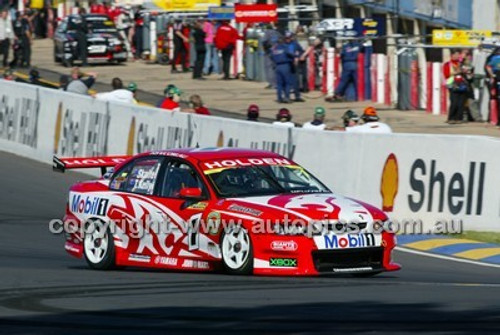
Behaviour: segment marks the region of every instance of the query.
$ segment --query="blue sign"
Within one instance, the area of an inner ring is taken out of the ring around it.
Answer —
[[[230,6],[222,6],[218,7],[209,7],[208,15],[208,19],[215,20],[231,20],[235,18],[235,14],[234,7]]]
[[[328,19],[321,21],[316,27],[317,32],[332,33],[339,37],[367,37],[384,36],[386,33],[386,23],[384,18],[377,18],[373,19],[369,18],[339,18],[335,19]]]

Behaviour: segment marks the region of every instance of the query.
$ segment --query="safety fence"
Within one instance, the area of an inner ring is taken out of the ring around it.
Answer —
[[[324,181],[334,192],[362,200],[384,209],[392,218],[401,222],[423,222],[426,229],[440,222],[463,220],[464,228],[471,230],[500,231],[500,194],[497,189],[500,184],[500,156],[492,154],[500,149],[500,139],[478,136],[403,134],[354,134],[341,132],[305,130],[300,128],[288,129],[265,124],[178,112],[170,112],[161,109],[105,102],[88,97],[14,82],[0,81],[0,150],[31,158],[40,162],[51,163],[54,154],[64,157],[97,156],[140,153],[151,150],[190,147],[238,147],[263,149],[276,152],[296,161]]]

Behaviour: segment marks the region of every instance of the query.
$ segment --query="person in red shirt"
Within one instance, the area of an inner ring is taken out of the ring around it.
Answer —
[[[180,99],[180,95],[183,93],[174,85],[168,85],[164,91],[165,97],[162,101],[161,100],[157,106],[157,107],[175,112],[176,111],[180,111],[180,104],[179,106]]]
[[[221,50],[222,53],[224,81],[229,79],[230,62],[232,54],[234,50],[237,39],[243,39],[243,37],[239,35],[238,31],[234,27],[230,26],[229,21],[222,21],[222,23],[217,30],[215,37],[215,45],[217,49]]]
[[[447,124],[453,124],[462,123],[464,119],[464,114],[466,109],[467,95],[467,84],[464,77],[461,59],[461,54],[460,50],[456,49],[451,51],[451,59],[443,65],[443,72],[450,94],[450,107],[449,105]]]
[[[196,114],[207,115],[211,115],[210,111],[205,107],[204,108],[203,103],[200,96],[195,94],[196,95],[191,95],[189,101],[190,108],[192,108]]]

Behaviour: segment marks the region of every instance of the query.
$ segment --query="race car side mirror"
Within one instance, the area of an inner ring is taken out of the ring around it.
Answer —
[[[192,199],[198,199],[202,198],[202,192],[201,188],[192,188],[186,187],[188,188],[183,188],[181,189],[179,194],[181,198]]]

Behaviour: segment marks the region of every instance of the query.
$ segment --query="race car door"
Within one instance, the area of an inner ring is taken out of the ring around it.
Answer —
[[[206,186],[194,168],[186,161],[171,158],[160,174],[155,196],[155,201],[163,203],[172,212],[169,218],[170,229],[162,248],[164,253],[171,257],[206,260],[219,258],[219,250],[215,238],[215,234],[210,234],[211,230],[205,225],[203,220],[209,201],[209,193]],[[203,264],[199,262],[183,262],[183,264]]]

